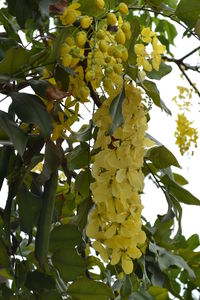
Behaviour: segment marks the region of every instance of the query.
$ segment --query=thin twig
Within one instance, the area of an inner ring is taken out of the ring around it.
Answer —
[[[167,18],[169,18],[173,21],[177,23],[181,26],[197,39],[200,40],[200,38],[192,31],[185,25],[174,17],[174,14],[170,14],[170,15],[164,13],[160,11],[159,11],[149,8],[142,6],[129,6],[129,9],[132,10],[141,10],[151,12],[157,14],[159,14]]]

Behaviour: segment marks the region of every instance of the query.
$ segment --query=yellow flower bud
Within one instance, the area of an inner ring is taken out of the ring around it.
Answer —
[[[72,60],[72,56],[69,54],[65,54],[62,58],[62,65],[65,67],[67,67],[71,64]]]
[[[117,43],[122,44],[124,44],[126,40],[126,38],[124,32],[122,30],[118,30],[118,31],[115,36],[115,41],[116,39]]]
[[[121,14],[128,15],[128,6],[123,2],[122,1],[119,5],[118,10]]]
[[[113,13],[108,13],[107,18],[107,24],[113,26],[116,24],[117,20],[116,15]]]
[[[79,32],[76,34],[76,44],[78,47],[83,48],[87,40],[87,34],[83,31]]]
[[[88,16],[83,16],[80,21],[80,23],[83,29],[87,29],[91,24],[91,18]]]
[[[96,8],[99,9],[103,9],[105,4],[104,0],[96,0]]]

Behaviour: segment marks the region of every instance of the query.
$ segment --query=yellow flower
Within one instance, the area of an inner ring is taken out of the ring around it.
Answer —
[[[63,25],[72,25],[77,19],[81,14],[82,13],[78,10],[77,10],[80,6],[80,4],[78,3],[74,3],[68,6],[67,7],[64,12],[62,16],[60,16],[60,19]]]
[[[153,35],[154,36],[155,36],[155,32],[151,31],[149,27],[145,28],[144,28],[141,33],[141,38],[143,42],[147,43],[151,43]]]
[[[161,61],[161,54],[163,54],[166,49],[166,47],[164,45],[160,44],[158,44],[158,40],[156,36],[155,38],[154,36],[152,44],[153,48],[153,51],[151,52],[152,62],[153,68],[158,71],[159,69],[159,68]]]
[[[197,147],[198,133],[197,129],[191,126],[193,122],[190,122],[186,117],[184,113],[182,114],[178,114],[178,118],[176,122],[177,123],[177,127],[175,132],[176,142],[176,143],[178,146],[182,155],[189,150],[192,144],[194,144],[195,147]]]

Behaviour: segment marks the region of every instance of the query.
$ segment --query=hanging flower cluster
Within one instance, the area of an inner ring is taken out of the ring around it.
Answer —
[[[189,150],[192,144],[196,147],[197,147],[198,133],[197,129],[191,126],[193,122],[190,122],[187,118],[183,112],[182,114],[178,114],[178,118],[176,122],[177,123],[177,127],[175,132],[176,142],[180,150],[180,152],[182,155]]]
[[[138,67],[142,67],[141,72],[142,79],[144,79],[145,75],[146,75],[145,71],[150,72],[154,69],[158,72],[161,61],[161,54],[165,53],[166,47],[163,45],[158,43],[158,39],[155,32],[151,31],[149,27],[146,28],[144,28],[141,32],[141,40],[146,44],[140,43],[135,45],[135,50],[137,57],[137,63]],[[148,53],[146,48],[148,44],[152,44],[152,50],[150,54]]]
[[[141,252],[138,247],[145,242],[145,234],[140,227],[142,226],[141,215],[142,207],[139,194],[143,191],[144,177],[141,170],[145,151],[145,133],[147,126],[144,108],[140,91],[131,84],[125,83],[125,100],[123,108],[123,112],[125,121],[122,127],[119,127],[112,136],[108,136],[107,132],[112,121],[109,113],[109,109],[112,98],[107,99],[94,115],[94,121],[99,128],[96,142],[94,147],[102,149],[95,156],[92,172],[95,182],[91,184],[91,189],[93,196],[95,207],[90,214],[88,225],[86,231],[87,236],[95,240],[92,245],[95,250],[99,252],[103,260],[108,263],[109,258],[111,265],[115,265],[121,261],[122,267],[126,274],[133,272],[133,264],[132,259],[136,259],[141,256]]]

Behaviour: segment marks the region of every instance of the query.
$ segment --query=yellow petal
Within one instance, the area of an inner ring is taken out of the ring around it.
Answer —
[[[104,262],[108,262],[108,255],[106,250],[99,241],[95,241],[92,246],[97,252],[99,252],[100,255]]]
[[[122,251],[121,253],[120,249],[114,249],[111,257],[111,263],[110,261],[111,265],[116,265],[119,261],[121,257]]]
[[[133,263],[130,257],[125,253],[122,255],[122,267],[125,273],[128,274],[132,273],[133,269]]]

